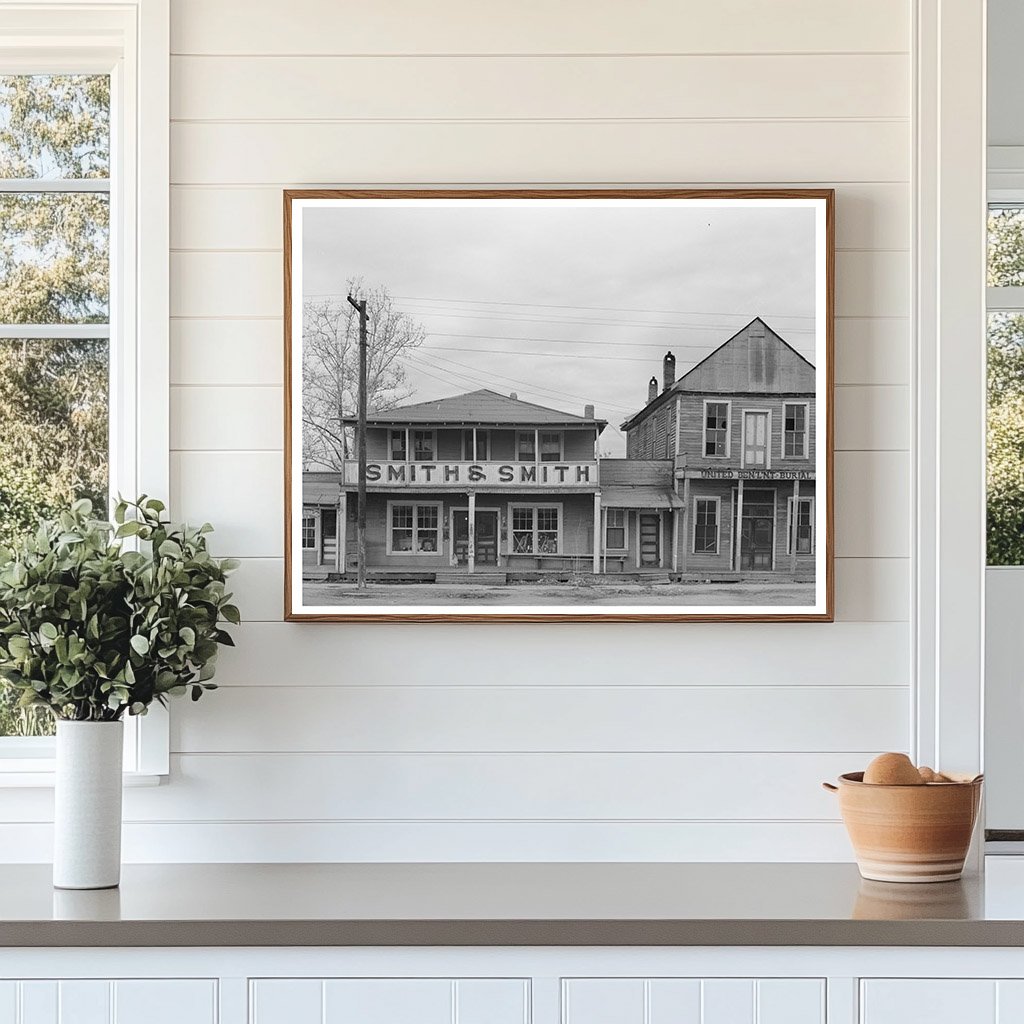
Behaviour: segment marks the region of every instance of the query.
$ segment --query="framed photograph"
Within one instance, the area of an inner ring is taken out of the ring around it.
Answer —
[[[743,620],[831,621],[833,614],[833,348],[834,198],[832,190],[644,190],[303,190],[284,193],[286,392],[286,617],[295,621],[626,621]]]

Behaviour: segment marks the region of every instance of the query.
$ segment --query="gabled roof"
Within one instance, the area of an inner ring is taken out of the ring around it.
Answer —
[[[579,416],[527,402],[487,389],[479,390],[439,400],[405,405],[383,412],[368,413],[367,422],[373,425],[399,425],[416,424],[474,426],[516,425],[533,426],[597,426],[601,431],[607,424],[606,420]],[[357,422],[353,416],[343,421],[349,425]]]
[[[815,366],[791,346],[758,316],[716,348],[643,408],[622,424],[622,430],[629,430],[678,393],[703,393],[717,395],[740,394],[774,394],[813,395],[815,391]],[[752,342],[763,338],[765,342],[756,359],[751,358]]]

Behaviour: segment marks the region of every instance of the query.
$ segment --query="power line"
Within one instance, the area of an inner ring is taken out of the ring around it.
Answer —
[[[646,313],[661,315],[705,316],[721,316],[752,319],[757,316],[778,319],[815,319],[814,314],[790,314],[761,312],[752,314],[732,311],[643,309],[634,307],[613,307],[564,304],[538,303],[527,303],[497,300],[463,299],[422,296],[392,295],[394,299],[419,302],[438,302],[463,304],[550,308],[555,309],[580,309],[607,312]],[[342,293],[305,293],[304,298],[317,298],[344,297]]]
[[[652,342],[616,341],[597,339],[582,339],[535,337],[518,337],[445,332],[427,331],[427,337],[456,338],[483,340],[492,340],[512,342],[523,342],[585,346],[605,346],[635,348],[644,347],[661,350],[665,343]],[[692,349],[707,353],[713,350],[715,346],[706,344],[679,344],[671,343],[673,348],[678,350]]]
[[[436,351],[445,351],[468,352],[490,355],[498,354],[502,355],[538,357],[543,358],[570,359],[574,358],[574,354],[562,354],[550,352],[525,351],[521,350],[483,349],[479,347],[463,347],[443,345],[437,345],[423,350],[429,352]],[[636,357],[597,355],[586,354],[588,355],[576,355],[575,358],[583,358],[590,360],[641,362],[650,365],[651,361],[648,357]]]
[[[530,317],[516,314],[490,315],[490,311],[472,312],[447,312],[439,310],[421,310],[396,307],[396,311],[411,316],[500,321],[507,323],[531,323],[576,326],[607,326],[634,329],[639,328],[678,331],[686,330],[735,332],[735,325],[689,324],[676,324],[645,321],[606,320],[575,318]],[[786,327],[785,334],[813,333],[815,329],[810,327]]]

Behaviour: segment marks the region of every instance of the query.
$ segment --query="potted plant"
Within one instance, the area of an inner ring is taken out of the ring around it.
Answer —
[[[61,888],[107,888],[119,884],[123,729],[123,716],[145,714],[154,700],[165,706],[169,696],[189,694],[194,701],[210,688],[219,644],[234,645],[222,623],[239,623],[239,613],[225,587],[226,576],[239,563],[211,557],[206,545],[209,523],[196,528],[168,523],[163,502],[144,496],[135,501],[118,501],[112,524],[93,518],[91,502],[80,500],[8,549],[0,549],[0,677],[21,692],[22,707],[46,707],[56,717],[57,767],[55,802],[54,885]]]

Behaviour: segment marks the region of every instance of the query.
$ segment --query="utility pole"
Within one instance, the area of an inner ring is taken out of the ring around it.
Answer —
[[[367,304],[365,298],[358,301],[348,294],[347,301],[359,313],[359,384],[358,407],[358,436],[357,440],[358,462],[357,548],[358,554],[357,577],[357,589],[366,590],[366,547],[365,543],[366,521],[366,480],[367,462],[366,439],[367,417]]]

